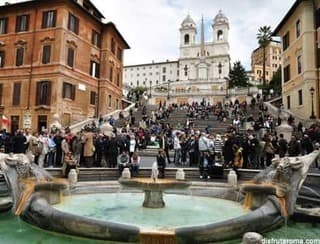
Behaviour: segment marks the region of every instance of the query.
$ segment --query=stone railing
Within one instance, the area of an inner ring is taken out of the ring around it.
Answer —
[[[306,127],[308,127],[312,125],[315,121],[316,120],[313,120],[307,119],[297,115],[297,114],[292,113],[290,110],[281,108],[282,109],[280,109],[272,104],[269,100],[268,102],[264,102],[264,106],[266,106],[269,114],[276,118],[279,116],[288,118],[290,115],[295,119],[295,123],[296,125],[300,122]]]
[[[109,113],[102,116],[104,121],[109,119],[112,115],[114,118],[114,119],[118,119],[121,111],[124,117],[128,117],[130,109],[134,109],[135,105],[135,103],[132,103],[131,105],[122,110],[120,109],[114,111]],[[95,124],[98,124],[98,119],[96,118],[89,118],[87,119],[82,121],[78,123],[74,124],[69,127],[72,133],[75,133],[79,131],[87,125],[92,123],[93,121],[97,123]]]

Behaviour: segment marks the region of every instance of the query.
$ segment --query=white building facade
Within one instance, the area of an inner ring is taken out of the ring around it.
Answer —
[[[227,82],[229,75],[230,66],[229,43],[228,39],[229,29],[229,22],[227,17],[219,10],[211,25],[213,35],[209,42],[205,42],[204,22],[202,17],[201,25],[200,42],[197,42],[197,27],[195,22],[189,14],[183,21],[180,28],[180,55],[178,61],[128,66],[124,66],[124,82],[131,87],[142,86],[149,88],[152,85],[152,98],[150,102],[156,104],[170,99],[170,102],[182,103],[207,100],[207,102],[214,103],[218,101],[222,101],[226,94]]]

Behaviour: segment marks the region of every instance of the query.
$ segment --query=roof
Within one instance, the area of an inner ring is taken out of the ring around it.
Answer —
[[[304,1],[310,1],[308,0],[296,0],[294,4],[291,7],[284,17],[275,29],[272,34],[273,36],[277,36],[279,31],[280,31],[280,30],[285,24],[291,16],[295,11],[301,2],[302,3]]]
[[[109,23],[105,23],[104,26],[104,27],[108,28],[109,27],[113,28],[120,39],[121,39],[125,46],[125,49],[130,49],[130,46],[129,45],[119,31],[116,26],[113,22],[107,22]]]
[[[130,65],[124,66],[124,68],[139,67],[151,65],[156,65],[167,64],[178,63],[177,59],[176,61],[172,61],[160,62],[156,62],[141,64],[134,65]]]

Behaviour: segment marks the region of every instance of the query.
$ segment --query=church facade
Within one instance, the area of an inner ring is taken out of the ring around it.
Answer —
[[[200,41],[197,41],[197,26],[195,21],[188,14],[181,24],[180,30],[180,53],[178,61],[128,66],[124,66],[124,82],[131,87],[139,86],[139,84],[145,85],[148,90],[148,94],[152,93],[150,102],[156,104],[160,102],[168,101],[176,103],[183,103],[197,101],[206,101],[212,103],[223,100],[227,92],[227,83],[229,75],[230,65],[229,44],[228,40],[229,28],[229,22],[227,17],[220,10],[211,24],[212,31],[212,35],[209,42],[205,41],[204,21],[202,17],[200,32]],[[154,68],[156,70],[156,66],[160,67],[161,64],[161,68],[154,72],[160,76],[154,76],[154,73],[148,72]],[[146,82],[141,83],[140,78]]]

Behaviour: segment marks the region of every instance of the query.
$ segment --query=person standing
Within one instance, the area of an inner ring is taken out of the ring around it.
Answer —
[[[93,134],[90,130],[89,128],[86,128],[84,133],[82,137],[82,142],[84,143],[83,152],[83,153],[85,164],[86,167],[89,168],[93,166],[93,159],[95,148],[94,149],[93,138]]]
[[[282,134],[279,135],[280,138],[278,142],[279,148],[279,157],[281,158],[285,157],[286,154],[288,149],[288,143],[286,139],[284,139],[284,135]]]
[[[175,132],[177,133],[175,134],[173,144],[174,142],[174,163],[176,166],[180,165],[181,153],[181,147],[179,138],[180,134],[179,132]]]
[[[161,149],[159,149],[157,157],[157,161],[159,176],[159,178],[165,178],[165,173],[166,163],[164,151]]]

